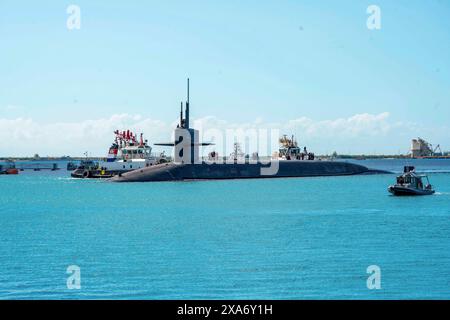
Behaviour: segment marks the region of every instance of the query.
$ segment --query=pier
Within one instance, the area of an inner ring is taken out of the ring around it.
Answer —
[[[39,171],[43,170],[47,170],[54,171],[62,169],[60,168],[59,168],[57,163],[16,163],[15,165],[16,169],[20,170],[21,171],[28,170]]]

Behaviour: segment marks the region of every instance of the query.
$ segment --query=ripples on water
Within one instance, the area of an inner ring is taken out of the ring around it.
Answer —
[[[427,197],[398,198],[388,195],[386,187],[394,181],[394,175],[285,179],[126,184],[115,184],[104,181],[70,179],[66,171],[53,172],[23,172],[17,176],[0,176],[0,201],[2,208],[0,215],[0,298],[7,299],[130,299],[222,299],[238,299],[367,298],[371,299],[436,298],[450,298],[450,173],[430,174],[430,180],[438,191],[436,195]],[[382,273],[382,290],[373,291],[366,289],[366,267],[374,264],[380,266]],[[82,290],[67,290],[65,269],[70,265],[80,265]],[[374,167],[389,169],[393,163],[378,163]],[[437,166],[421,167],[426,170],[435,170]],[[401,168],[403,163],[395,163],[395,167]]]

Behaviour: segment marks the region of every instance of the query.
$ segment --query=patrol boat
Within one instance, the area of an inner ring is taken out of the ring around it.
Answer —
[[[431,195],[435,193],[435,191],[429,181],[428,177],[425,175],[420,175],[415,173],[415,167],[411,166],[405,166],[403,174],[397,177],[395,185],[389,186],[388,191],[396,196],[403,196],[426,195]],[[423,182],[426,181],[426,183]]]
[[[115,175],[138,169],[140,169],[169,161],[163,152],[159,156],[155,156],[151,153],[152,149],[148,144],[148,141],[143,139],[143,135],[141,132],[139,141],[134,133],[129,130],[121,131],[115,130],[115,139],[109,150],[107,158],[101,161],[86,160],[82,161],[78,167],[70,175],[75,178],[110,178]]]

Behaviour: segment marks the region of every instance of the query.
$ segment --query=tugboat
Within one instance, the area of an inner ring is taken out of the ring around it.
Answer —
[[[14,162],[10,160],[6,160],[3,164],[0,164],[0,174],[18,174],[19,172],[17,168],[16,169],[15,164]]]
[[[80,166],[75,163],[71,161],[70,160],[67,164],[67,171],[72,171],[78,168]]]
[[[425,175],[418,175],[415,171],[415,167],[411,166],[405,166],[403,174],[397,177],[396,185],[389,186],[388,191],[396,196],[404,196],[427,195],[431,195],[435,193],[435,191],[432,187],[427,176]],[[426,184],[424,184],[424,180],[426,180]]]
[[[110,178],[116,175],[130,171],[147,167],[168,161],[164,153],[159,156],[151,155],[152,148],[148,145],[148,141],[143,139],[143,135],[141,132],[139,143],[135,134],[129,130],[120,132],[117,129],[114,133],[115,139],[108,152],[108,157],[102,161],[83,160],[80,164],[70,175],[75,178]]]
[[[308,152],[306,146],[304,147],[303,152],[299,146],[298,147],[298,142],[294,139],[294,135],[290,140],[285,134],[283,137],[279,139],[280,147],[279,152],[274,154],[274,158],[278,158],[280,160],[314,160],[315,158],[314,153]]]

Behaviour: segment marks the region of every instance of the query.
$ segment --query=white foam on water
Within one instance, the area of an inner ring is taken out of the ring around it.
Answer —
[[[436,174],[446,174],[450,173],[450,171],[448,170],[443,170],[435,169],[437,170],[429,169],[427,170],[419,170],[421,171],[416,170],[416,173],[419,174],[427,174],[431,173]],[[403,174],[403,171],[395,170],[389,170],[392,172],[399,174]]]

